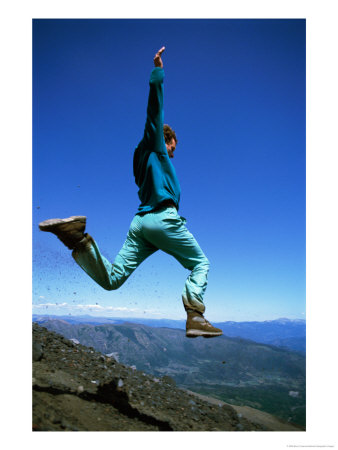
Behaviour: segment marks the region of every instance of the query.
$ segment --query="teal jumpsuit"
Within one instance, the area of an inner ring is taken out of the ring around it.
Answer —
[[[72,256],[84,271],[106,290],[118,289],[144,260],[159,249],[173,256],[190,272],[184,287],[182,298],[185,309],[195,310],[203,314],[205,310],[203,298],[207,283],[209,263],[194,237],[185,226],[186,220],[178,214],[180,195],[180,187],[175,170],[167,153],[163,133],[163,86],[164,72],[162,68],[155,67],[151,74],[146,123],[143,138],[135,150],[133,164],[135,181],[139,189],[138,194],[141,202],[137,212],[132,221],[124,244],[112,264],[101,254],[96,241],[92,241],[89,248],[84,249],[80,247],[73,250]]]

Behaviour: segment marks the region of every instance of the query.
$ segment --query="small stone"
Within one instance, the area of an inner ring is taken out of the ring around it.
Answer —
[[[43,355],[43,349],[41,344],[39,343],[33,343],[33,361],[40,361]]]
[[[78,385],[77,391],[78,393],[82,393],[84,390],[84,388],[81,384],[79,387]]]

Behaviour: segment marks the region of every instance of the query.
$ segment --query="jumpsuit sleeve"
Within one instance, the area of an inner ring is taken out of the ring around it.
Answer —
[[[147,116],[144,133],[143,141],[146,149],[162,154],[166,154],[164,143],[163,130],[163,86],[164,72],[163,68],[155,67],[151,74],[149,83],[150,87],[147,110]]]

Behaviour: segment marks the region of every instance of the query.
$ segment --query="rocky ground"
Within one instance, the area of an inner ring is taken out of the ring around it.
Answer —
[[[231,406],[215,400],[211,402],[176,387],[174,381],[168,377],[157,378],[121,364],[115,360],[87,347],[75,343],[34,323],[33,328],[33,431],[273,431],[278,430],[278,420],[256,420],[253,413],[250,420]],[[283,424],[284,429],[290,431],[299,429],[287,424]]]

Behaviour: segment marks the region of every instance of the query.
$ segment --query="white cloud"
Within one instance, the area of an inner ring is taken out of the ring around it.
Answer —
[[[42,304],[33,304],[32,307],[34,308],[47,307],[64,306],[68,304],[63,303],[65,304],[60,304],[60,305],[53,303],[44,303]]]
[[[104,307],[100,305],[93,305],[89,304],[82,305],[84,304],[82,304],[75,305],[76,310],[77,309],[94,309],[102,311],[125,311],[132,312],[139,311],[139,309],[137,308],[117,307],[108,306]]]
[[[102,312],[120,311],[125,312],[137,312],[141,310],[138,308],[117,307],[109,306],[104,307],[98,304],[78,304],[72,305],[65,302],[63,303],[41,303],[31,305],[36,309],[41,308],[52,307],[56,309],[89,310],[94,310]]]

